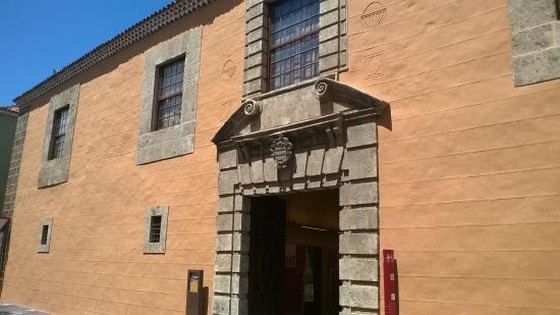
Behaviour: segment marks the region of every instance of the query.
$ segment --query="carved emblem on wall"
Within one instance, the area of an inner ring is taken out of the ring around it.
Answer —
[[[270,147],[273,157],[277,164],[277,168],[285,168],[288,164],[293,154],[292,150],[293,146],[289,139],[285,137],[280,133],[276,138],[273,139]]]
[[[235,75],[237,68],[235,64],[232,60],[226,60],[222,68],[221,72],[222,76],[222,80],[226,81],[232,79]]]
[[[383,4],[379,2],[372,2],[365,8],[361,15],[361,21],[363,25],[369,28],[372,28],[382,23],[385,17],[387,12],[387,8]]]
[[[364,60],[364,70],[366,79],[369,78],[375,78],[383,76],[384,57],[382,53],[378,52],[373,54],[367,55]]]
[[[231,114],[231,110],[233,103],[233,101],[231,100],[226,100],[222,102],[220,106],[220,117],[221,121],[226,121],[229,117]]]

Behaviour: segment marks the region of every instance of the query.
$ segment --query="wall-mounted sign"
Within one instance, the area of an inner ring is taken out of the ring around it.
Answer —
[[[384,291],[385,311],[385,315],[399,315],[398,302],[398,282],[397,263],[394,254],[394,250],[383,250],[383,275]]]

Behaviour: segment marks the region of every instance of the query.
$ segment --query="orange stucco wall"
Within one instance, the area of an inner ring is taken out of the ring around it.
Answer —
[[[391,127],[379,127],[380,208],[380,248],[395,249],[399,270],[401,315],[466,314],[560,314],[560,244],[557,237],[560,233],[560,80],[516,88],[513,84],[511,43],[506,0],[442,1],[430,0],[382,1],[388,10],[381,24],[373,28],[364,27],[359,17],[370,1],[349,0],[349,70],[342,79],[388,101],[391,106]],[[365,68],[365,57],[382,53],[381,74]]]
[[[379,129],[380,230],[381,248],[395,249],[399,269],[401,315],[496,314],[558,314],[560,310],[560,241],[560,137],[560,79],[516,89],[513,85],[510,36],[506,0],[441,1],[431,0],[382,0],[387,11],[379,26],[365,27],[360,17],[371,1],[348,0],[349,70],[341,74],[341,80],[391,103]],[[68,184],[38,190],[37,182],[48,104],[41,105],[30,113],[16,199],[9,259],[1,298],[58,314],[184,314],[187,269],[205,269],[206,285],[212,289],[217,188],[216,152],[210,138],[240,102],[244,46],[245,4],[218,1],[175,25],[177,29],[203,24],[203,35],[195,150],[191,155],[140,166],[135,165],[144,55],[140,52],[108,66],[107,70],[82,83]],[[142,255],[144,217],[147,206],[166,205],[170,206],[166,255]],[[49,255],[35,252],[40,218],[55,218]],[[221,72],[227,59],[237,67],[233,79]]]
[[[240,100],[244,36],[244,6],[239,2],[225,10],[216,4],[200,10],[200,14],[179,22],[184,30],[203,23],[200,84],[194,154],[140,166],[136,162],[144,55],[140,53],[112,66],[112,70],[81,84],[74,137],[69,181],[63,185],[37,190],[37,177],[41,156],[48,103],[30,112],[17,195],[9,260],[1,299],[58,314],[184,314],[187,269],[201,269],[205,271],[205,285],[212,291],[217,190],[217,172],[215,146],[209,141]],[[154,205],[169,205],[167,248],[165,255],[146,255],[142,254],[144,220],[147,208]],[[54,218],[50,254],[39,254],[35,252],[40,218]],[[230,60],[238,67],[235,76],[224,81],[221,71],[226,60]]]

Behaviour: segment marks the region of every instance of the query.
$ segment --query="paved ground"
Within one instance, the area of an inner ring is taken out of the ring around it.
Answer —
[[[6,303],[7,302],[0,301],[0,315],[47,315],[47,313],[37,311],[21,307]]]

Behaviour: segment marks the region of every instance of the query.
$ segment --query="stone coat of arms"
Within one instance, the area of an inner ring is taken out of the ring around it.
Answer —
[[[275,138],[273,139],[270,147],[273,157],[277,164],[277,168],[285,168],[288,164],[293,154],[292,150],[293,146],[289,139],[281,134],[280,134]]]

